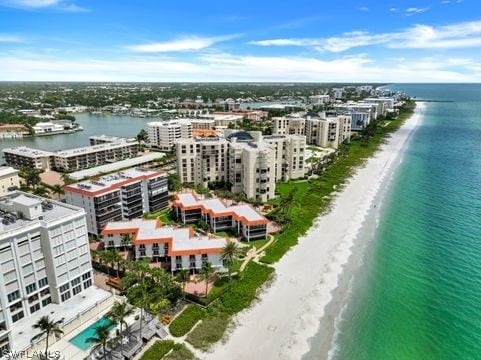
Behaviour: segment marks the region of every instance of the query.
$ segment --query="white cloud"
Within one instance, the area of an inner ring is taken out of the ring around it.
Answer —
[[[408,16],[409,16],[417,14],[423,13],[429,10],[429,8],[422,8],[412,7],[405,10],[405,15]]]
[[[397,8],[393,7],[388,10],[391,12],[396,12],[399,10]]]
[[[65,12],[86,12],[90,10],[79,6],[74,3],[67,0],[0,0],[0,6],[4,6],[29,10],[33,10],[46,9]]]
[[[210,47],[215,44],[219,42],[226,41],[239,36],[237,35],[229,35],[227,36],[209,37],[205,37],[191,36],[165,42],[161,42],[133,45],[126,47],[129,49],[138,52],[150,53],[167,52],[190,51],[194,51],[199,50]]]
[[[311,57],[287,56],[283,57],[265,56],[241,56],[230,54],[205,54],[188,60],[177,58],[158,59],[154,58],[131,58],[105,61],[96,59],[63,60],[47,57],[0,57],[0,80],[61,81],[261,81],[312,82],[481,82],[481,64],[470,59],[458,58],[447,59],[439,58],[430,58],[411,60],[401,59],[397,62],[394,58],[385,63],[377,63],[364,54],[328,60]]]
[[[359,10],[363,12],[368,12],[369,10],[369,8],[367,7],[360,7]]]
[[[250,44],[262,46],[294,46],[315,47],[325,51],[336,52],[342,52],[353,48],[365,46],[381,45],[390,48],[434,49],[463,48],[469,48],[481,46],[481,21],[473,21],[441,26],[421,25],[416,25],[401,31],[397,32],[374,34],[361,31],[356,31],[342,34],[341,36],[326,38],[300,38],[274,39],[255,41],[251,41]]]
[[[16,35],[4,34],[0,33],[0,43],[15,43],[24,42],[24,38]]]

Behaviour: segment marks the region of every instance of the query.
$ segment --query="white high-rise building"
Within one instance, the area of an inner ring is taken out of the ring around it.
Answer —
[[[0,355],[5,351],[21,351],[31,346],[32,326],[41,316],[47,315],[56,320],[64,319],[66,323],[91,307],[95,307],[96,302],[111,295],[93,286],[92,269],[84,210],[80,208],[17,191],[0,197]]]
[[[148,132],[149,142],[151,146],[164,150],[172,150],[175,141],[182,138],[192,138],[192,124],[190,120],[186,119],[178,119],[180,120],[175,120],[160,122],[152,122],[148,123]]]

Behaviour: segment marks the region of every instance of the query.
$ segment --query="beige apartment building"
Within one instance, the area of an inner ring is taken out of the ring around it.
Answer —
[[[0,197],[6,194],[9,192],[19,188],[20,186],[20,182],[18,174],[18,170],[14,169],[11,167],[0,167]]]
[[[265,202],[275,196],[275,183],[303,177],[305,173],[304,156],[306,142],[304,136],[298,135],[268,136],[263,138],[261,134],[238,131],[230,134],[225,138],[180,139],[176,143],[177,172],[182,182],[201,184],[207,186],[209,182],[220,181],[225,181],[230,184],[232,192],[237,193],[243,192],[250,198],[258,198]]]
[[[192,138],[192,122],[188,119],[178,119],[180,120],[175,120],[159,122],[152,122],[148,123],[148,136],[150,145],[153,147],[168,151],[173,149],[175,141],[182,138],[185,139]]]
[[[326,117],[324,113],[320,113],[319,115],[302,117],[298,116],[284,117],[279,117],[273,118],[273,133],[276,135],[286,135],[290,134],[305,135],[306,139],[306,143],[323,147],[330,147],[336,149],[344,142],[348,142],[351,135],[351,117],[348,115],[344,115],[332,117]]]

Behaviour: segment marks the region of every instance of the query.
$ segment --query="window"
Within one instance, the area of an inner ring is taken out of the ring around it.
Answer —
[[[83,286],[79,285],[77,286],[72,289],[73,293],[74,296],[81,292],[82,291],[82,287]]]
[[[70,291],[68,291],[64,293],[61,296],[61,301],[63,302],[67,300],[71,297]]]
[[[91,274],[90,272],[82,275],[82,280],[86,280],[91,278]]]
[[[33,283],[26,286],[26,293],[29,294],[35,291],[36,289],[36,285],[37,284]]]
[[[48,289],[46,289],[42,291],[41,290],[40,295],[43,297],[47,295],[50,294],[50,290]]]
[[[84,289],[86,289],[91,286],[92,286],[92,282],[90,279],[88,280],[83,283]]]
[[[40,308],[40,304],[38,303],[30,307],[30,313],[32,314],[39,310]]]
[[[24,316],[24,312],[22,311],[16,314],[12,315],[12,322],[14,323],[23,318]]]
[[[61,293],[62,293],[69,289],[70,288],[68,283],[63,285],[62,285],[59,290],[60,292]]]
[[[49,297],[43,300],[42,301],[42,307],[44,307],[52,302],[51,297]]]
[[[7,295],[8,301],[11,302],[12,302],[20,298],[20,292],[17,290]]]
[[[39,288],[42,288],[46,286],[47,284],[48,286],[48,281],[47,277],[44,278],[38,281]]]
[[[81,279],[79,278],[77,278],[71,281],[72,286],[75,286],[79,284]]]

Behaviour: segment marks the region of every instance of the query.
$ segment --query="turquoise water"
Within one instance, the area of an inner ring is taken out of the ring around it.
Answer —
[[[51,151],[68,149],[76,147],[89,146],[89,136],[104,134],[127,137],[135,137],[142,128],[147,129],[146,123],[153,121],[159,121],[161,118],[145,118],[125,116],[101,115],[89,114],[76,114],[76,122],[84,128],[84,131],[68,134],[61,134],[57,135],[16,139],[0,139],[0,155],[3,156],[2,149],[7,147],[26,146]],[[0,159],[1,164],[3,159]]]
[[[382,212],[377,229],[355,276],[347,304],[339,325],[339,332],[331,347],[334,359],[481,359],[481,96],[481,85],[405,85],[394,87],[418,98],[451,101],[428,103],[422,125],[416,132],[394,179]]]
[[[115,323],[107,317],[102,317],[97,321],[84,330],[74,337],[69,341],[74,345],[84,351],[88,350],[94,344],[86,340],[92,337],[95,337],[95,329],[99,326],[107,326],[111,329],[115,327]]]

